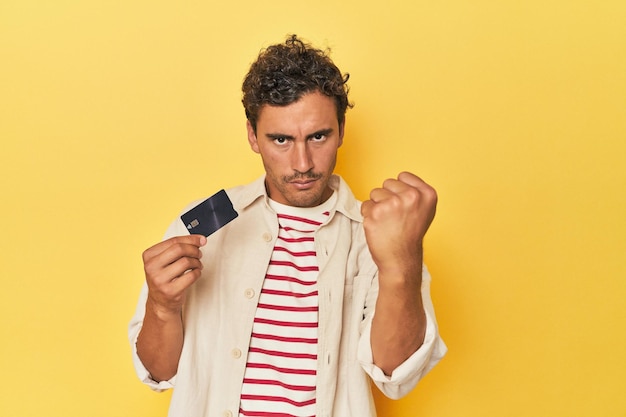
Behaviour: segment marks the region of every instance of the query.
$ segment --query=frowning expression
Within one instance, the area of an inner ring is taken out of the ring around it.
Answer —
[[[286,106],[276,106],[264,105],[261,109],[257,120],[256,133],[248,121],[247,127],[249,143],[253,151],[261,155],[266,173],[266,189],[271,199],[283,204],[300,207],[312,207],[320,204],[330,197],[332,191],[328,186],[329,179],[335,167],[338,148],[342,145],[344,126],[338,123],[335,101],[331,98],[316,91],[306,94],[297,101]]]

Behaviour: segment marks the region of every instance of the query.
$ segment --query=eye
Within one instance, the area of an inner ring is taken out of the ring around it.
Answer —
[[[325,139],[326,137],[327,136],[323,133],[318,133],[312,136],[312,140],[317,141],[321,141]]]
[[[275,143],[280,145],[285,144],[288,140],[288,138],[284,137],[275,137],[274,140]]]

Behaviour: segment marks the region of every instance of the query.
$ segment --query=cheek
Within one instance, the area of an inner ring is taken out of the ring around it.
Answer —
[[[266,171],[278,172],[282,169],[286,169],[287,165],[284,160],[274,153],[261,153],[262,158]]]
[[[321,169],[331,169],[335,166],[337,155],[336,150],[331,150],[333,151],[325,152],[324,154],[320,155],[317,161],[316,160],[316,165]]]

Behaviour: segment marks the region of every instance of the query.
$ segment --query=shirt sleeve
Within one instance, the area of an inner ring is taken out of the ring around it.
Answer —
[[[140,294],[135,313],[129,324],[128,333],[129,340],[131,347],[132,359],[136,373],[141,381],[155,391],[160,392],[174,387],[176,376],[166,381],[162,381],[158,382],[153,379],[148,371],[143,364],[137,353],[136,342],[142,326],[145,313],[145,306],[148,294],[148,287],[144,281]],[[169,226],[165,233],[163,240],[175,236],[189,234],[182,222],[177,217]],[[186,210],[194,206],[198,202],[195,202],[188,205],[185,209]]]
[[[143,364],[137,353],[136,342],[141,329],[145,312],[145,301],[146,303],[148,289],[146,284],[144,282],[140,295],[135,314],[129,324],[128,335],[131,348],[133,364],[137,375],[141,381],[155,391],[160,392],[173,388],[176,376],[166,381],[162,381],[158,382],[153,379],[148,371]]]
[[[424,266],[422,282],[422,295],[427,321],[424,342],[414,353],[395,369],[390,376],[385,375],[383,371],[373,363],[373,357],[370,339],[371,335],[371,326],[374,313],[367,316],[364,322],[358,346],[357,357],[362,367],[379,389],[388,397],[392,399],[397,399],[407,395],[428,372],[441,360],[447,351],[447,348],[439,334],[430,294],[430,276],[428,270]]]

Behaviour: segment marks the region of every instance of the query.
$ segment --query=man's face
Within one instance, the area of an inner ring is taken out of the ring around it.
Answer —
[[[336,164],[337,151],[343,140],[343,125],[339,126],[334,99],[317,92],[313,92],[305,95],[297,101],[287,106],[276,106],[264,105],[259,112],[256,135],[249,121],[247,125],[249,143],[254,152],[261,154],[266,173],[266,188],[271,199],[286,205],[301,207],[312,207],[320,204],[330,197],[332,191],[327,184]]]

